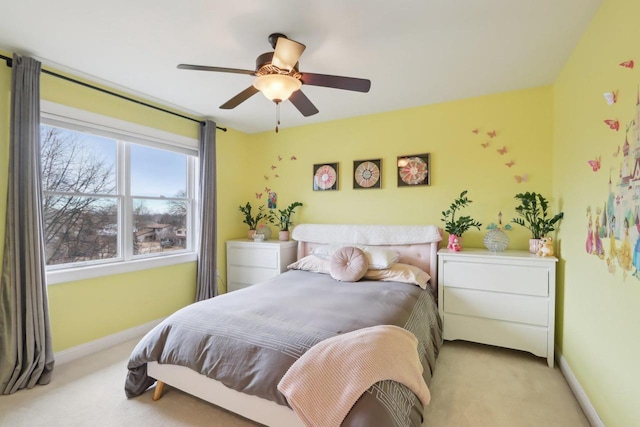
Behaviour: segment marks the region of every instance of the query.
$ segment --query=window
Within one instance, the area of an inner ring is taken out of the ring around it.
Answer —
[[[130,177],[133,208],[132,213],[132,221],[134,234],[133,245],[133,251],[134,255],[180,250],[187,248],[188,232],[187,222],[191,208],[191,202],[187,195],[187,156],[183,154],[132,144],[130,148]]]
[[[174,263],[195,260],[195,216],[196,206],[195,171],[197,164],[195,141],[189,139],[189,145],[166,142],[173,137],[164,133],[160,139],[139,132],[154,133],[147,128],[93,114],[62,107],[68,116],[46,113],[44,106],[41,124],[41,158],[45,252],[49,283],[80,279],[77,271],[82,271],[82,277],[92,277],[167,264],[167,258],[175,258]],[[114,265],[135,265],[114,270]],[[48,103],[49,110],[56,110],[57,105]],[[72,116],[84,115],[81,122]],[[87,123],[87,114],[93,121]]]

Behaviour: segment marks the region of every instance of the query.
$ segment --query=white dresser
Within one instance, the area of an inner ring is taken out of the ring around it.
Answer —
[[[459,339],[527,351],[541,357],[546,357],[549,367],[554,366],[555,282],[557,257],[540,257],[525,251],[509,251],[494,253],[484,249],[465,248],[459,252],[451,252],[447,249],[441,249],[438,253],[439,312],[443,320],[444,339],[449,340]]]
[[[247,239],[227,240],[227,290],[232,291],[240,289],[276,276],[285,271],[287,266],[296,261],[297,241],[286,241],[270,240],[259,242]]]

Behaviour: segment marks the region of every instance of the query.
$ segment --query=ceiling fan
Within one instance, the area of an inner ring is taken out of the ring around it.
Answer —
[[[253,84],[220,106],[221,109],[233,109],[260,91],[270,100],[278,104],[288,99],[306,117],[320,112],[300,89],[303,84],[307,85],[318,86],[361,92],[368,92],[371,85],[370,80],[357,78],[302,72],[298,68],[298,61],[306,46],[279,33],[269,35],[268,40],[275,51],[261,54],[257,57],[255,70],[249,70],[198,65],[180,64],[176,67],[179,69],[222,72],[251,75],[256,77]]]

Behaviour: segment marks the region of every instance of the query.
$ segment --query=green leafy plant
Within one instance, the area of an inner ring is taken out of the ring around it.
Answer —
[[[473,201],[468,199],[467,194],[467,189],[461,192],[460,196],[453,201],[448,210],[442,212],[442,220],[445,224],[445,230],[449,233],[460,237],[464,232],[468,231],[472,226],[479,230],[482,224],[468,216],[460,216],[456,219],[456,213],[463,208],[468,206]]]
[[[244,214],[245,218],[242,222],[248,225],[250,230],[255,230],[262,219],[268,218],[268,214],[264,210],[264,205],[260,205],[255,216],[252,215],[252,207],[249,201],[244,206],[240,205],[239,210]]]
[[[292,225],[291,217],[297,207],[301,207],[304,205],[300,202],[292,202],[286,209],[278,210],[276,214],[271,210],[269,217],[269,221],[274,224],[282,231],[288,231],[290,226]]]
[[[532,239],[539,239],[545,236],[550,232],[555,230],[555,226],[563,217],[563,211],[549,218],[548,207],[548,202],[546,198],[538,193],[532,192],[516,193],[515,198],[519,200],[520,204],[515,209],[519,217],[513,218],[512,222],[522,226],[530,230],[532,234]]]

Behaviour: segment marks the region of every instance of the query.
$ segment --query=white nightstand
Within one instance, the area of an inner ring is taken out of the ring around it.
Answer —
[[[438,253],[439,312],[443,320],[445,340],[459,339],[527,351],[541,357],[546,357],[549,367],[554,366],[555,281],[557,257],[540,257],[525,251],[509,251],[494,253],[484,249],[465,248],[459,252],[451,252],[447,249],[441,249]]]
[[[257,283],[273,277],[285,271],[287,266],[296,261],[297,249],[297,241],[286,241],[270,240],[259,242],[247,239],[227,240],[227,290],[231,292]]]

